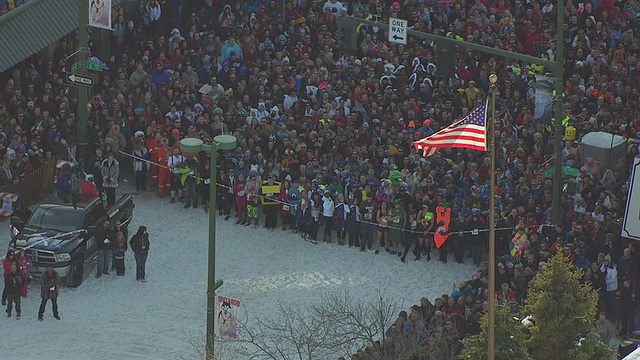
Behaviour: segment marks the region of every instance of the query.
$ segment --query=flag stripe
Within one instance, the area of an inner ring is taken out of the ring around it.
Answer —
[[[429,136],[413,143],[415,147],[423,150],[423,156],[427,157],[433,155],[442,148],[464,148],[482,151],[486,151],[487,147],[486,137],[487,113],[488,101],[474,109],[468,114],[445,128]]]

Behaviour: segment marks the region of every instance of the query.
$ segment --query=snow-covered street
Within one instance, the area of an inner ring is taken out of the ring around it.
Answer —
[[[7,319],[3,310],[0,319],[0,359],[193,359],[199,357],[189,339],[202,343],[205,334],[208,231],[208,216],[200,209],[183,209],[181,204],[169,204],[168,199],[159,199],[154,193],[148,192],[135,197],[136,208],[129,234],[135,233],[139,225],[147,225],[150,236],[151,247],[147,264],[147,283],[135,281],[135,262],[131,250],[126,253],[126,277],[116,277],[115,272],[96,280],[94,268],[83,284],[77,289],[62,288],[59,297],[61,321],[54,320],[49,303],[43,322],[38,322],[39,286],[35,284],[28,297],[22,300],[22,320]],[[403,264],[398,257],[382,253],[378,255],[332,244],[313,245],[294,234],[235,225],[235,221],[217,217],[217,277],[225,281],[218,294],[242,300],[241,319],[244,315],[266,317],[277,308],[277,300],[294,303],[313,303],[324,293],[347,287],[353,296],[362,298],[375,296],[377,288],[404,301],[405,311],[423,296],[433,299],[450,290],[453,283],[469,278],[474,269],[471,265],[443,264],[434,260],[414,262],[412,256]],[[2,226],[0,245],[4,255],[8,242],[8,220]]]

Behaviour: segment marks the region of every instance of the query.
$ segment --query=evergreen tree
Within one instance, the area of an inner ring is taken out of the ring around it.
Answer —
[[[571,263],[559,253],[547,262],[546,269],[534,277],[529,286],[529,293],[525,308],[525,314],[531,314],[534,323],[528,329],[532,335],[527,340],[527,345],[530,355],[533,360],[554,358],[599,360],[608,358],[612,351],[607,345],[597,341],[596,332],[594,326],[597,308],[597,294],[589,285],[581,284],[582,270],[574,270]]]
[[[496,360],[542,360],[553,359],[576,360],[601,360],[609,358],[614,350],[598,340],[594,324],[597,308],[597,294],[590,286],[581,283],[582,270],[574,270],[570,262],[559,254],[547,261],[546,269],[534,277],[530,284],[525,308],[518,314],[507,308],[496,309]],[[485,315],[482,320],[482,332],[465,340],[461,359],[479,359],[486,358],[487,350],[487,335],[488,319]],[[523,327],[518,315],[530,315],[531,324]]]
[[[526,334],[525,329],[521,324],[516,313],[507,307],[498,307],[496,311],[495,327],[496,331],[496,360],[530,360],[531,358],[528,354],[525,345]],[[488,316],[483,316],[481,320],[481,333],[470,337],[463,341],[464,348],[459,359],[469,360],[484,359],[487,357],[487,340]]]

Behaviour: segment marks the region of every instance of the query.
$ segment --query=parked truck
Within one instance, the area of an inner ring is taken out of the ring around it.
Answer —
[[[45,271],[48,266],[52,266],[69,287],[77,287],[84,281],[85,273],[89,273],[90,268],[97,259],[97,245],[94,237],[97,227],[102,225],[104,220],[109,219],[112,225],[118,222],[126,229],[132,220],[134,204],[132,195],[125,195],[110,207],[106,208],[102,199],[98,197],[82,204],[46,203],[39,204],[32,212],[28,211],[23,218],[16,216],[11,217],[11,238],[10,247],[16,250],[25,249],[27,256],[33,261],[32,275],[38,276]]]

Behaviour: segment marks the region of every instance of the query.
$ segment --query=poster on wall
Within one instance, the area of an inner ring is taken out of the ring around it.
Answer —
[[[239,300],[229,298],[222,296],[217,296],[217,312],[215,330],[216,337],[217,336],[227,340],[236,340],[238,337],[238,324],[237,320],[241,303]]]
[[[635,157],[632,169],[631,181],[629,185],[629,191],[625,212],[624,222],[622,227],[621,236],[632,239],[640,240],[640,158]]]
[[[111,0],[87,0],[90,1],[89,6],[89,21],[88,25],[92,27],[100,28],[104,29],[111,30],[111,10],[112,12],[111,4]]]

